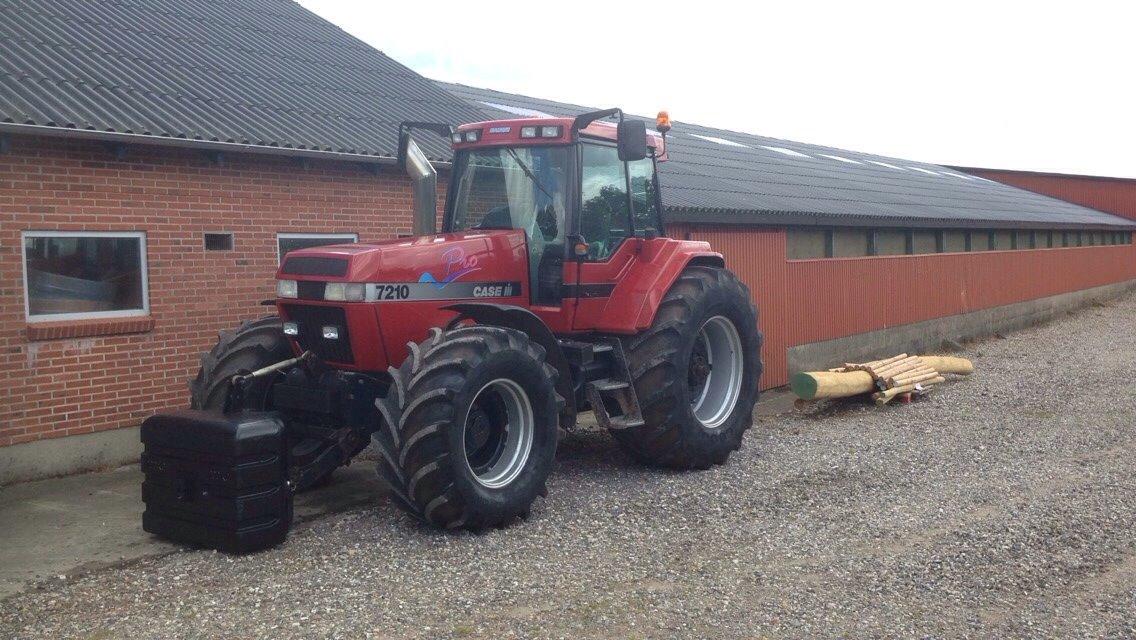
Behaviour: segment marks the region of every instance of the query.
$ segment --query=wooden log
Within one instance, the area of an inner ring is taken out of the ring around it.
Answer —
[[[937,376],[921,383],[915,383],[893,388],[873,394],[873,398],[877,406],[883,406],[889,402],[898,395],[910,392],[915,391],[917,385],[927,386],[945,381],[942,376]]]
[[[887,381],[890,385],[893,381],[918,376],[927,373],[934,372],[936,371],[932,368],[925,365],[920,367],[893,375],[887,378]]]
[[[822,372],[802,372],[793,375],[790,380],[790,388],[799,397],[806,400],[847,397],[871,392],[875,388],[872,376],[866,371],[832,372],[824,371]]]
[[[881,371],[883,370],[901,368],[905,366],[909,366],[919,361],[919,356],[908,356],[894,361],[875,368]]]
[[[904,377],[916,374],[917,372],[929,370],[929,368],[920,363],[915,363],[915,364],[901,368],[900,370],[894,371],[882,377],[887,380],[889,380],[893,378]]]
[[[969,360],[964,358],[944,356],[920,356],[925,364],[933,368],[940,373],[947,373],[963,375],[968,375],[974,372],[974,364]]]
[[[916,356],[912,356],[901,360],[897,361],[886,366],[873,371],[874,376],[885,379],[897,373],[908,370],[922,363],[921,359]]]
[[[888,380],[889,388],[908,386],[909,385],[918,383],[941,376],[938,372],[931,370],[931,371],[916,375],[900,378],[898,379],[892,378]]]
[[[909,356],[905,353],[888,358],[874,361],[857,365],[857,368],[872,369],[878,369],[908,357]]]

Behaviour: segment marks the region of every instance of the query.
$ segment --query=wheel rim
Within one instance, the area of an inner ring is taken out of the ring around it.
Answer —
[[[740,336],[734,324],[724,316],[714,316],[703,324],[697,336],[692,350],[688,375],[688,384],[691,394],[691,404],[694,415],[704,427],[712,429],[720,427],[732,413],[740,395],[744,364]]]
[[[484,385],[475,395],[465,418],[463,430],[463,453],[467,466],[478,483],[488,488],[501,488],[513,482],[526,466],[532,448],[535,421],[531,404],[525,391],[514,381],[500,377]]]

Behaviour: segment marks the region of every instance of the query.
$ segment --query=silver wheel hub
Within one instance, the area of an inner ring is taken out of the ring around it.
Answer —
[[[694,415],[705,428],[714,429],[721,427],[732,413],[740,396],[743,375],[744,361],[740,336],[734,324],[725,316],[713,316],[704,323],[696,336],[688,373],[688,383],[691,393],[691,404]]]
[[[533,446],[535,418],[527,393],[514,380],[499,378],[484,385],[475,395],[465,418],[463,429],[463,457],[475,480],[486,488],[502,488],[513,482],[525,468]]]

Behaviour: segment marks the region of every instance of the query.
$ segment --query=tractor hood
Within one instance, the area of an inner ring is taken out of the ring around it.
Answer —
[[[474,290],[476,285],[513,285],[524,289],[526,296],[528,266],[524,232],[520,230],[485,230],[432,235],[406,239],[396,239],[370,244],[346,244],[303,249],[288,253],[277,275],[278,279],[335,281],[388,285],[406,285],[398,299],[459,299],[486,296],[485,289]],[[512,289],[503,298],[522,294]]]
[[[333,245],[289,252],[276,276],[281,281],[296,281],[292,296],[277,297],[277,308],[283,320],[293,325],[295,353],[309,350],[339,368],[364,371],[381,371],[407,358],[407,343],[424,340],[427,328],[445,326],[457,313],[444,308],[455,302],[474,300],[500,304],[523,305],[528,301],[528,259],[524,232],[520,230],[488,230],[432,235],[367,244]],[[327,282],[363,283],[362,293],[358,286],[341,288],[335,299],[329,297]]]

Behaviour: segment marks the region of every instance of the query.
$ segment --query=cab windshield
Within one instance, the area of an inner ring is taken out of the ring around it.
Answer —
[[[455,169],[457,180],[448,229],[454,231],[485,229],[524,229],[531,239],[544,237],[550,240],[562,233],[567,187],[568,146],[553,147],[507,147],[473,150],[459,156]]]
[[[560,270],[565,250],[565,214],[569,184],[568,164],[572,147],[564,146],[545,147],[528,146],[475,149],[457,155],[454,169],[456,178],[446,225],[446,231],[506,229],[520,229],[525,232],[528,247],[530,279],[533,302],[554,303],[559,299]]]

